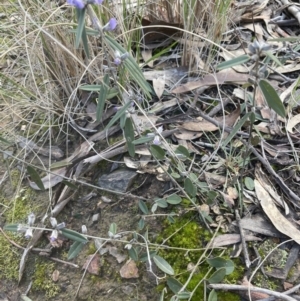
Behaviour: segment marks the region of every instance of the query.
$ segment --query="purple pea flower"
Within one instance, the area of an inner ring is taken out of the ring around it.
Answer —
[[[93,3],[97,5],[101,5],[103,1],[104,0],[94,0],[94,2]]]
[[[84,4],[83,0],[67,0],[67,3],[73,6],[74,6],[79,9],[83,9],[85,6],[85,2]]]
[[[118,66],[119,65],[123,62],[122,61],[120,57],[116,57],[114,60],[114,64]]]
[[[115,18],[111,18],[107,24],[103,27],[103,31],[112,31],[116,28],[117,24],[117,20]]]

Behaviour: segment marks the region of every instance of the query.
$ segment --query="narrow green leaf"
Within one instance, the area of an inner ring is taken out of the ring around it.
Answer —
[[[168,221],[172,224],[176,223],[175,222],[175,220],[172,215],[168,215],[167,218]]]
[[[103,81],[103,83],[101,86],[99,94],[97,107],[96,112],[96,119],[98,123],[101,119],[103,114],[106,98],[107,100],[107,96],[109,87],[108,88],[109,82],[109,78],[108,74],[105,74]]]
[[[213,274],[208,280],[209,283],[211,284],[215,283],[219,283],[225,278],[226,274],[226,270],[225,268],[221,268],[219,269],[214,273]]]
[[[130,247],[132,248],[128,250],[128,251],[130,258],[134,260],[134,261],[138,261],[138,254],[135,248],[134,247]]]
[[[75,231],[68,229],[65,228],[60,230],[61,232],[65,237],[77,242],[86,243],[88,240],[81,234]]]
[[[37,185],[40,190],[45,190],[44,185],[39,175],[36,170],[32,167],[31,166],[27,166],[27,171],[30,176],[32,181]]]
[[[143,213],[147,215],[148,213],[149,215],[149,211],[147,206],[145,202],[141,200],[140,200],[138,205],[140,209]]]
[[[184,146],[180,145],[176,148],[175,153],[178,154],[185,156],[187,158],[191,157],[190,156],[190,153],[189,152]]]
[[[262,80],[259,81],[259,86],[264,96],[269,107],[274,110],[277,114],[284,118],[286,114],[284,106],[280,98],[275,90],[272,86],[268,81],[262,79]]]
[[[109,230],[109,232],[111,232],[114,236],[117,232],[117,227],[116,223],[111,223]]]
[[[95,92],[99,92],[102,86],[103,85],[82,85],[84,86],[80,86],[79,89],[84,91]]]
[[[209,265],[216,268],[216,269],[225,268],[226,275],[227,275],[231,274],[234,270],[235,267],[233,261],[224,259],[224,258],[219,257],[215,257],[215,258],[208,259],[206,260]]]
[[[120,108],[114,116],[107,125],[105,129],[107,130],[108,129],[115,124],[115,122],[121,118],[126,112],[127,109],[131,106],[131,102],[126,103],[122,108]]]
[[[213,289],[210,293],[208,299],[208,301],[218,301],[217,294],[217,292]]]
[[[6,231],[18,232],[18,228],[19,224],[9,224],[7,225],[6,225],[2,228]]]
[[[166,200],[169,204],[176,205],[180,203],[181,203],[182,199],[181,197],[176,194],[172,194],[174,195],[170,195]]]
[[[189,178],[186,178],[184,182],[184,188],[187,193],[192,197],[195,197],[197,192],[197,188],[196,187]]]
[[[65,180],[63,180],[62,183],[66,185],[70,188],[74,190],[77,190],[78,188],[79,187],[70,182]]]
[[[181,300],[189,299],[191,295],[191,293],[186,291],[181,291],[183,292],[179,292],[177,295],[177,297],[180,301]]]
[[[0,141],[1,141],[7,144],[12,144],[10,142],[2,137],[1,136],[0,134]]]
[[[148,98],[152,98],[150,92],[152,92],[152,90],[149,84],[146,80],[140,68],[132,56],[129,56],[123,63],[126,69],[129,73],[131,76],[137,83],[143,91],[148,97]],[[117,50],[119,51],[121,55],[126,53],[127,52],[114,38],[109,36],[110,35],[106,35],[105,38],[108,43],[113,49],[113,50]]]
[[[87,57],[88,58],[89,58],[89,54],[88,41],[86,32],[85,27],[84,25],[82,33],[82,41],[84,50]]]
[[[232,67],[238,65],[240,65],[249,61],[250,59],[251,58],[247,55],[243,55],[238,57],[237,57],[228,61],[223,62],[221,63],[217,66],[217,70],[220,70]]]
[[[131,157],[134,157],[135,155],[135,146],[132,142],[134,139],[134,130],[131,118],[126,118],[124,130],[125,137],[127,144],[128,152]]]
[[[158,207],[157,203],[154,203],[151,208],[151,212],[154,214],[156,211]]]
[[[141,253],[139,258],[141,262],[145,262],[148,261],[149,257],[148,259],[148,253],[146,252],[142,253]],[[152,258],[156,255],[156,251],[149,251],[149,255],[151,259]]]
[[[153,156],[158,160],[163,160],[165,157],[165,151],[158,145],[151,145],[150,147],[150,151]]]
[[[170,277],[168,277],[167,280],[167,284],[171,291],[175,294],[177,294],[183,286],[177,279]]]
[[[68,260],[74,259],[80,252],[83,248],[85,244],[77,241],[75,241],[71,246],[68,253]]]
[[[273,55],[271,51],[265,51],[264,53],[271,59],[276,63],[278,64],[276,65],[282,66],[283,66],[283,65],[276,56]]]
[[[174,275],[174,271],[172,267],[171,267],[167,261],[158,255],[155,255],[153,258],[154,261],[158,268],[167,274],[172,275]]]
[[[229,134],[225,140],[223,141],[222,146],[225,147],[232,139],[241,128],[249,117],[254,113],[250,112],[246,114],[245,114],[238,122],[233,129]]]
[[[78,26],[76,32],[76,36],[75,47],[78,48],[82,37],[83,29],[84,31],[85,21],[85,16],[86,8],[80,9],[76,8],[78,22]]]
[[[154,138],[154,136],[143,136],[145,137],[141,137],[137,139],[132,142],[135,145],[144,144],[149,142],[153,140]]]

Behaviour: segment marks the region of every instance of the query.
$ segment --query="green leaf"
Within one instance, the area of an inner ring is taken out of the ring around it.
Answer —
[[[196,187],[189,178],[186,178],[184,182],[184,188],[187,193],[192,197],[195,197],[197,192],[197,188]]]
[[[133,157],[135,156],[135,146],[132,142],[134,139],[134,129],[133,127],[131,118],[126,118],[124,130],[125,137],[127,144],[128,151],[130,156]]]
[[[144,262],[148,261],[148,253],[146,252],[140,254],[140,258],[139,258],[141,262]],[[150,258],[152,258],[156,255],[156,251],[149,251],[149,254]]]
[[[75,231],[68,229],[64,228],[60,230],[61,232],[65,237],[77,242],[86,243],[88,240],[87,241],[86,237],[79,233]]]
[[[167,284],[171,291],[175,294],[177,294],[183,286],[177,279],[170,277],[168,277],[167,280]]]
[[[157,267],[161,270],[167,274],[172,275],[174,275],[174,271],[172,267],[171,267],[167,261],[158,255],[155,255],[153,258],[154,261]]]
[[[245,177],[245,180],[244,178],[246,188],[250,190],[254,190],[254,188],[255,188],[253,179],[249,177]]]
[[[168,215],[167,218],[168,221],[173,224],[175,223],[175,220],[172,215]]]
[[[216,258],[208,259],[206,260],[210,266],[214,267],[218,269],[223,268],[225,268],[226,275],[227,275],[231,274],[234,270],[235,267],[233,261],[224,259],[225,258],[218,257],[214,257]]]
[[[110,234],[111,232],[113,236],[114,235],[117,233],[117,227],[116,223],[111,223],[109,230]]]
[[[190,153],[189,152],[184,146],[180,145],[176,148],[175,153],[175,154],[179,154],[184,156],[184,157],[188,158],[190,157]]]
[[[44,185],[39,175],[36,170],[32,167],[31,166],[27,166],[27,171],[31,178],[33,182],[37,185],[40,190],[45,190]]]
[[[130,247],[132,248],[128,250],[128,251],[130,258],[134,260],[134,261],[138,261],[138,254],[135,248],[134,247]]]
[[[163,199],[157,199],[159,200],[155,200],[155,204],[156,203],[158,207],[163,208],[167,208],[168,207],[168,203]]]
[[[127,109],[131,106],[131,102],[129,100],[129,102],[125,104],[122,108],[121,107],[110,121],[105,128],[106,130],[108,129],[115,124],[115,122],[121,118],[126,112]]]
[[[214,273],[213,274],[208,280],[209,283],[211,284],[215,283],[219,283],[225,278],[226,274],[226,270],[225,268],[221,268],[219,269]]]
[[[81,40],[83,31],[85,26],[85,16],[86,8],[80,9],[76,8],[78,23],[77,31],[76,32],[76,36],[75,47],[78,48]]]
[[[284,118],[286,114],[284,106],[280,98],[275,90],[269,82],[265,80],[260,80],[259,82],[259,86],[264,96],[269,107],[274,110],[277,114]]]
[[[143,213],[147,215],[148,213],[149,215],[149,211],[147,206],[145,202],[141,200],[140,200],[138,205],[140,209]]]
[[[238,65],[240,65],[249,61],[250,59],[251,58],[247,55],[243,55],[238,57],[237,57],[228,61],[223,62],[221,63],[217,66],[217,70],[220,70],[232,67]]]
[[[154,138],[154,136],[143,136],[145,137],[141,137],[137,139],[132,142],[135,145],[144,144],[149,142],[153,140]]]
[[[177,298],[180,300],[189,299],[191,295],[191,293],[186,291],[181,291],[183,292],[179,292],[177,295]]]
[[[0,135],[0,141],[5,142],[3,143],[11,144],[9,141],[5,139]]]
[[[78,188],[79,187],[70,182],[65,180],[64,180],[61,182],[70,188],[74,190],[77,190]]]
[[[164,150],[158,145],[151,145],[150,147],[150,151],[153,156],[158,160],[163,160],[165,158],[165,154],[166,154]]]
[[[140,68],[139,66],[133,58],[134,57],[130,56],[123,62],[123,64],[131,76],[137,83],[143,91],[148,97],[148,98],[152,98],[150,92],[152,92],[152,90],[149,84],[146,80],[143,73]],[[121,55],[126,53],[127,51],[117,42],[115,38],[111,37],[108,35],[106,35],[105,38],[108,43],[113,49],[113,50],[117,50],[119,51]]]
[[[77,241],[75,241],[71,246],[68,253],[68,260],[74,259],[80,252],[83,248],[85,244]]]
[[[103,85],[82,85],[84,86],[80,86],[79,89],[84,91],[95,92],[99,92],[102,86]]]
[[[149,211],[147,206],[145,202],[141,200],[139,202],[139,207],[144,214],[149,214]]]
[[[265,51],[264,53],[271,59],[280,66],[284,66],[283,65],[276,56],[273,55],[271,51]]]
[[[6,231],[18,232],[18,228],[19,224],[9,224],[7,225],[6,225],[2,228]]]
[[[140,230],[144,230],[143,229],[145,225],[145,220],[142,218],[141,218],[138,223],[138,227]]]
[[[217,292],[213,289],[210,293],[208,299],[208,301],[218,301],[217,294]]]
[[[103,83],[101,86],[99,94],[97,107],[96,112],[96,119],[98,123],[101,119],[103,114],[106,98],[107,100],[107,96],[109,87],[108,88],[109,82],[109,78],[108,74],[105,74],[103,81]]]
[[[222,146],[225,147],[232,139],[241,128],[244,124],[248,118],[250,118],[252,114],[254,113],[250,112],[246,114],[238,121],[238,122],[233,129],[229,134],[225,140],[223,141]]]
[[[157,203],[154,203],[151,208],[151,212],[154,213],[156,212],[154,211],[156,211],[158,206]]]
[[[170,195],[166,200],[169,204],[176,205],[180,203],[181,203],[182,199],[181,197],[176,194],[172,194],[174,195]]]
[[[88,41],[86,32],[85,27],[84,25],[82,33],[82,37],[80,38],[82,38],[83,46],[85,53],[87,57],[88,58],[89,58],[89,54]]]

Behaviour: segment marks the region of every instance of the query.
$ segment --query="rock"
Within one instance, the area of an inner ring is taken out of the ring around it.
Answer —
[[[100,177],[98,183],[100,187],[110,190],[121,192],[126,192],[132,184],[133,181],[136,177],[138,175],[137,172],[131,170],[121,169],[123,170],[119,170],[112,172],[114,173],[107,174]]]

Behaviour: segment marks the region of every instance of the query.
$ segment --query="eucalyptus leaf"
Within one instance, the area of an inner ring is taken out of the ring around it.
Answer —
[[[71,246],[68,253],[68,260],[74,259],[80,252],[83,248],[85,244],[77,241],[75,241]]]
[[[285,118],[286,112],[285,113],[285,108],[280,98],[275,90],[272,86],[268,81],[262,79],[262,80],[259,81],[259,86],[264,96],[269,107],[275,111],[278,115],[284,118]]]
[[[60,230],[63,235],[67,238],[71,239],[71,240],[83,243],[86,243],[88,241],[85,236],[84,236],[81,234],[75,231],[65,228],[64,228]]]
[[[221,63],[217,66],[217,70],[220,70],[233,67],[234,66],[240,65],[249,61],[250,59],[251,58],[247,55],[242,55],[240,56],[235,58]]]
[[[31,179],[37,186],[40,190],[45,190],[44,184],[43,183],[39,175],[36,170],[32,167],[31,166],[27,166],[27,171],[31,178]]]
[[[153,258],[154,261],[157,267],[164,272],[169,275],[174,275],[174,271],[173,269],[165,259],[158,255],[155,255]]]

